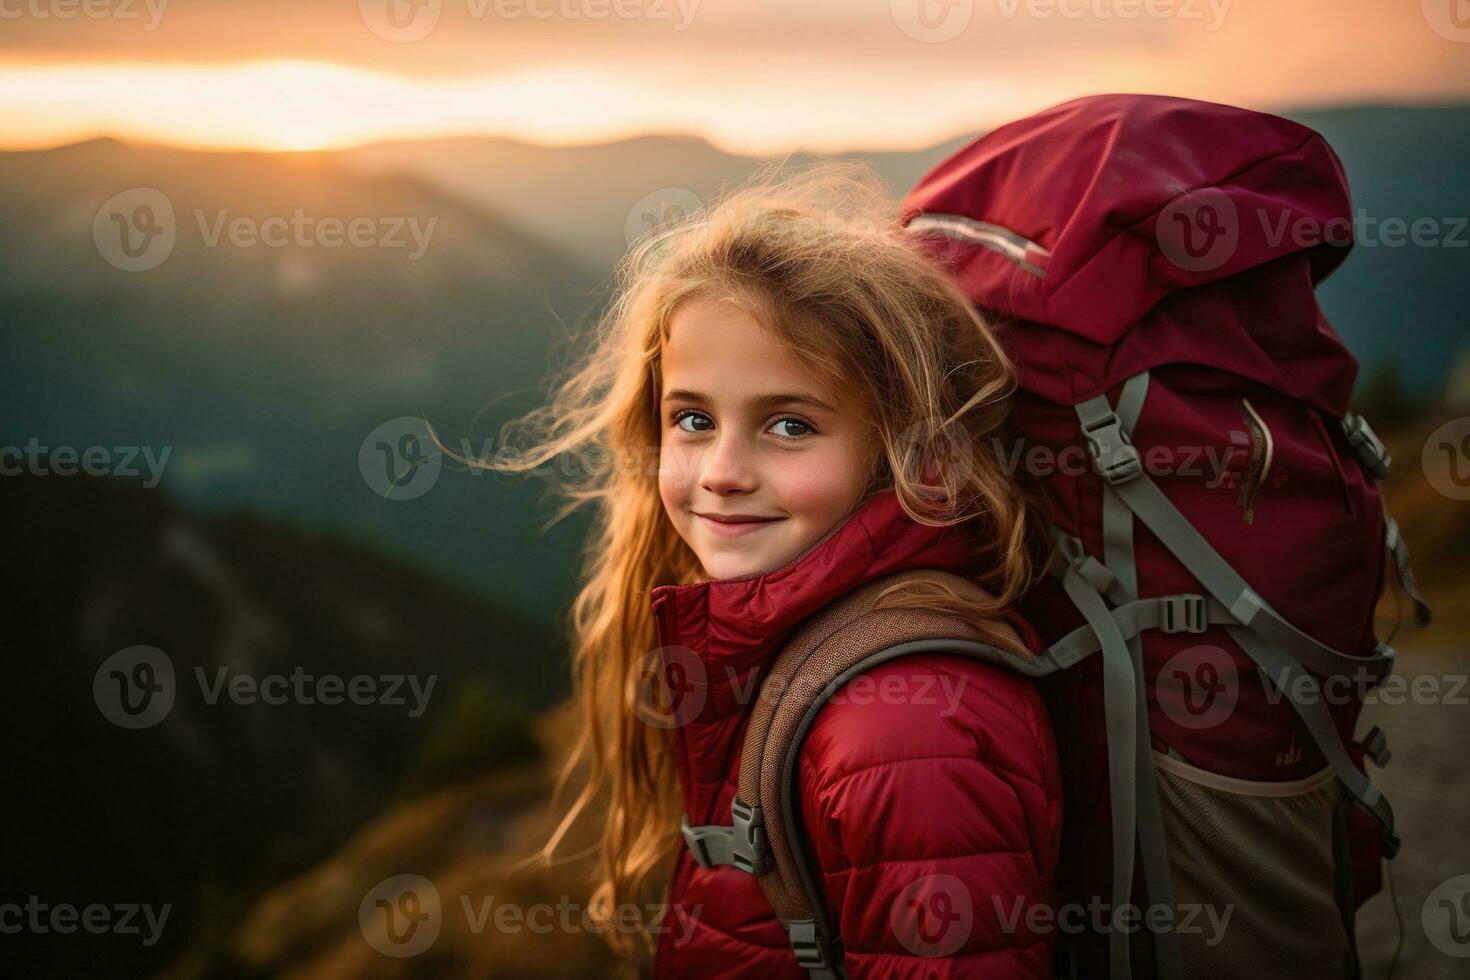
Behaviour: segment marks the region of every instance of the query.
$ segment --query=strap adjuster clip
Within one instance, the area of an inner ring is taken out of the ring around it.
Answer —
[[[1350,412],[1343,417],[1341,423],[1347,440],[1354,448],[1362,464],[1375,479],[1382,480],[1389,476],[1392,459],[1385,446],[1362,415]]]
[[[737,795],[732,802],[732,833],[731,864],[738,869],[757,876],[764,874],[770,868],[770,856],[763,824],[762,808],[744,802]]]
[[[1185,632],[1198,634],[1206,631],[1209,626],[1207,600],[1203,595],[1195,594],[1171,595],[1163,599],[1163,621],[1159,627],[1163,633],[1176,633]]]
[[[1123,429],[1121,420],[1114,411],[1089,426],[1084,427],[1083,434],[1095,468],[1112,486],[1134,479],[1142,472],[1141,460],[1138,452]]]
[[[695,861],[700,867],[708,868],[714,864],[708,845],[708,834],[698,832],[689,824],[687,815],[682,819],[681,830],[683,838]]]
[[[814,918],[800,920],[782,920],[787,928],[789,940],[799,965],[808,971],[828,969],[832,968],[832,959],[829,953],[829,946],[824,937],[818,934]]]
[[[737,796],[732,803],[732,825],[705,825],[694,827],[689,826],[687,815],[681,821],[682,836],[696,863],[705,868],[727,865],[757,876],[765,873],[771,866],[771,857],[763,825],[763,816],[760,806],[747,804]]]

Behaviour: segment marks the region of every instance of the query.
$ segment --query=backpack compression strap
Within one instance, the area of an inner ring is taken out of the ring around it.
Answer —
[[[827,918],[824,894],[809,863],[798,813],[793,803],[800,746],[819,710],[846,681],[887,660],[915,653],[942,652],[973,656],[1034,677],[1052,673],[1062,666],[1051,657],[1023,655],[1025,646],[1008,623],[994,623],[989,633],[955,616],[927,610],[875,608],[880,594],[894,587],[936,582],[973,599],[989,598],[976,584],[958,576],[934,570],[913,570],[876,580],[840,598],[802,624],[770,666],[750,718],[743,743],[738,793],[732,804],[732,825],[689,826],[686,816],[682,833],[696,861],[703,867],[727,865],[754,875],[785,928],[799,963],[814,980],[845,977],[839,939]]]
[[[1104,562],[1089,555],[1080,540],[1055,531],[1059,561],[1052,567],[1087,623],[1048,648],[1047,656],[1069,665],[1102,650],[1114,841],[1113,903],[1120,905],[1130,896],[1135,828],[1151,901],[1173,907],[1172,886],[1154,789],[1139,636],[1144,629],[1200,633],[1220,625],[1289,698],[1345,788],[1380,824],[1384,852],[1391,858],[1399,848],[1391,806],[1367,777],[1352,764],[1322,699],[1314,697],[1318,679],[1301,667],[1329,677],[1364,669],[1377,681],[1393,670],[1394,651],[1382,642],[1366,657],[1338,652],[1300,631],[1265,602],[1204,539],[1145,474],[1130,437],[1147,394],[1148,371],[1127,379],[1115,411],[1103,393],[1075,407],[1096,471],[1105,478],[1103,516]],[[1210,593],[1138,598],[1132,543],[1134,516],[1143,522]],[[1385,551],[1401,591],[1414,605],[1413,625],[1427,625],[1430,614],[1410,568],[1407,548],[1385,506]],[[1343,432],[1370,476],[1386,478],[1392,459],[1362,416],[1350,414],[1342,420]],[[1157,974],[1168,979],[1183,975],[1178,946],[1171,932],[1156,934]],[[1116,979],[1130,976],[1129,950],[1116,929],[1110,939],[1110,972]],[[1366,753],[1381,766],[1389,759],[1382,733],[1375,727],[1362,742]]]
[[[1311,675],[1352,677],[1355,670],[1364,670],[1375,682],[1393,671],[1394,650],[1381,641],[1369,655],[1359,656],[1336,651],[1295,627],[1256,593],[1192,525],[1143,470],[1128,431],[1103,394],[1075,406],[1091,457],[1112,491],[1237,622],[1227,629],[1262,671],[1266,671],[1290,699],[1346,789],[1379,822],[1384,852],[1391,858],[1399,848],[1392,809],[1378,789],[1350,761],[1326,715],[1324,702],[1289,681],[1294,673],[1307,685],[1315,682]],[[1344,421],[1345,431],[1373,475],[1388,473],[1389,457],[1360,416]],[[1393,524],[1386,528],[1385,546],[1410,589],[1413,582],[1406,549]],[[1416,606],[1423,606],[1415,590]]]

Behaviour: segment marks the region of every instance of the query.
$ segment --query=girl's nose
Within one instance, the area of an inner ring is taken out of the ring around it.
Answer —
[[[749,447],[742,444],[741,440],[725,437],[717,440],[704,457],[700,475],[701,488],[713,494],[747,493],[755,489],[757,482],[754,468],[751,464]]]

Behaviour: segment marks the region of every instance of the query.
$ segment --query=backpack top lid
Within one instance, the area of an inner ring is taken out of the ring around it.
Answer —
[[[1313,288],[1343,261],[1352,244],[1351,203],[1342,164],[1322,137],[1307,127],[1269,114],[1188,99],[1145,95],[1103,95],[1077,99],[1001,127],[968,144],[928,172],[903,200],[903,220],[955,277],[972,301],[987,311],[1054,330],[1019,330],[1007,343],[1020,364],[1023,386],[1058,402],[1075,403],[1157,364],[1184,361],[1209,365],[1251,377],[1341,416],[1357,365],[1320,313]]]

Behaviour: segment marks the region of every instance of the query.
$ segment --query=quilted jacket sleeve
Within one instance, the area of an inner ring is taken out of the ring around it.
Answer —
[[[1045,927],[1053,919],[1027,910],[1054,904],[1054,874],[1060,839],[1061,795],[1055,744],[1044,706],[1031,681],[1011,672],[957,655],[925,654],[895,659],[849,681],[819,713],[803,745],[798,772],[803,816],[821,872],[829,913],[840,934],[849,980],[931,977],[1049,977],[1055,933]]]

